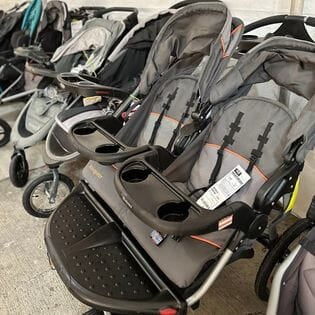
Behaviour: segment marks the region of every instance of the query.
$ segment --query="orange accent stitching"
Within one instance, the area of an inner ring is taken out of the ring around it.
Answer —
[[[189,236],[193,239],[204,242],[210,245],[211,245],[216,248],[221,249],[222,247],[218,244],[212,241],[205,238],[200,237],[200,236],[193,235]]]
[[[164,115],[163,118],[165,118],[174,122],[178,123],[180,121],[175,119],[175,118],[170,117],[166,115]],[[150,114],[159,116],[160,114],[161,113],[151,112]]]
[[[226,54],[224,41],[222,36],[220,40],[221,42],[222,56],[222,58],[224,58],[228,57],[228,54]]]
[[[243,156],[234,151],[230,150],[232,149],[225,148],[224,150],[225,150],[230,153],[247,162],[249,162],[249,160]],[[254,168],[262,178],[266,181],[269,178],[255,165],[254,164]],[[220,146],[216,144],[208,143],[205,144],[208,146],[213,147],[220,148]]]
[[[231,31],[231,35],[232,35],[244,26],[242,25],[244,24],[240,24],[240,25],[236,27],[236,28]]]

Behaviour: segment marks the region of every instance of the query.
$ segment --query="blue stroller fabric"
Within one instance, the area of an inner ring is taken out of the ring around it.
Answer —
[[[28,30],[31,37],[36,33],[37,27],[41,17],[42,9],[42,0],[32,0],[25,13],[23,19],[21,28],[23,32],[24,31]]]

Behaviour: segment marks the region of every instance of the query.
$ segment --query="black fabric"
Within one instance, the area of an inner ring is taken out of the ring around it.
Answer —
[[[167,149],[167,150],[171,151],[172,148],[177,137],[179,133],[180,129],[184,122],[189,116],[190,109],[192,108],[195,102],[196,93],[193,93],[190,100],[188,101],[186,105],[186,109],[183,113],[176,127],[173,131],[173,134],[168,144]]]
[[[261,157],[263,153],[263,148],[267,143],[269,140],[268,136],[274,124],[270,122],[267,126],[263,134],[264,135],[259,135],[257,139],[258,141],[258,145],[257,149],[253,149],[251,153],[249,165],[248,166],[246,171],[249,175],[251,173],[254,166]]]
[[[240,123],[242,118],[244,114],[243,112],[239,112],[234,122],[230,124],[230,130],[228,135],[224,136],[223,143],[217,152],[217,159],[216,163],[209,180],[209,186],[212,186],[216,181],[216,179],[218,175],[222,165],[224,149],[227,148],[228,145],[232,145],[234,142],[234,137],[235,133],[240,131]]]
[[[12,49],[11,42],[11,38],[12,34],[20,29],[22,20],[22,13],[20,12],[12,12],[14,13],[7,14],[3,14],[0,19],[0,51],[4,51],[7,50]]]
[[[41,47],[44,51],[49,53],[49,52],[53,53],[62,43],[62,33],[53,29],[48,28],[39,33],[38,38],[39,42],[41,45]]]
[[[167,112],[169,109],[172,102],[175,98],[178,90],[178,88],[176,88],[173,93],[172,93],[167,96],[167,100],[166,103],[163,104],[161,113],[160,114],[154,125],[154,126],[149,142],[150,145],[153,145],[162,121],[164,116]]]
[[[109,85],[121,88],[127,91],[132,91],[139,83],[141,74],[145,66],[148,55],[152,45],[161,28],[172,15],[168,14],[156,20],[148,22],[144,28],[137,31],[131,39],[127,43],[123,54],[113,62],[106,64],[104,68],[100,70],[98,77],[103,85]]]

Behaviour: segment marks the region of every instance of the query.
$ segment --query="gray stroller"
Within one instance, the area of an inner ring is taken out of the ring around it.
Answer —
[[[102,134],[106,139],[98,153],[94,153],[75,139],[75,124],[67,126],[74,139],[74,144],[79,151],[92,159],[84,169],[82,181],[50,217],[45,229],[45,240],[50,258],[60,277],[75,297],[98,310],[123,314],[187,314],[189,307],[195,308],[226,265],[240,258],[250,258],[254,255],[253,242],[261,237],[268,224],[269,215],[282,197],[291,195],[302,168],[306,152],[315,146],[315,105],[314,101],[315,45],[307,42],[279,37],[274,37],[257,46],[247,54],[213,87],[208,87],[211,105],[195,107],[189,120],[177,122],[168,127],[170,123],[158,128],[157,117],[161,117],[167,95],[163,94],[162,104],[158,102],[160,111],[153,115],[157,108],[143,104],[116,136],[110,135],[103,127]],[[285,104],[267,97],[249,95],[252,86],[271,80],[304,98],[308,103],[297,117]],[[142,138],[151,139],[155,135],[154,141],[145,146]],[[173,153],[184,148],[184,152],[177,157]],[[173,129],[179,138],[173,143]],[[181,107],[178,101],[171,110]],[[168,151],[169,143],[176,145]],[[174,126],[180,125],[180,134]],[[154,99],[157,95],[148,94]],[[159,90],[159,85],[152,88]]]
[[[11,140],[14,150],[11,160],[9,173],[11,181],[16,187],[21,187],[25,185],[27,181],[29,172],[28,165],[25,153],[25,148],[32,146],[46,137],[49,130],[53,124],[55,116],[69,105],[72,100],[72,94],[62,89],[57,79],[58,71],[63,68],[84,71],[88,74],[94,74],[103,63],[115,45],[119,40],[137,21],[137,10],[130,8],[111,8],[102,10],[103,14],[115,11],[126,11],[132,18],[122,21],[99,18],[89,20],[76,35],[56,50],[50,62],[46,61],[36,63],[29,66],[28,71],[37,76],[44,77],[31,97],[20,113],[12,129]],[[28,54],[29,59],[35,52],[31,50]]]
[[[281,315],[309,315],[314,313],[315,297],[315,227],[315,199],[314,197],[307,213],[307,217],[296,222],[286,231],[272,250],[280,263],[279,257],[282,255],[282,262],[279,266],[273,278],[267,310],[267,315],[272,315],[276,314]]]
[[[146,78],[152,71],[152,66],[147,59],[147,54],[149,54],[149,58],[153,58],[154,54],[160,55],[159,49],[164,45],[164,36],[160,35],[156,38],[161,28],[176,10],[172,8],[152,17],[134,28],[119,45],[108,59],[108,65],[101,71],[109,77],[103,77],[103,82],[113,82],[115,86],[119,86],[124,92],[128,91],[133,95],[126,94],[126,98],[114,115],[117,119],[115,121],[119,129],[122,122],[126,120],[125,112],[133,113],[139,104],[140,100],[147,94],[142,85],[142,93],[137,89],[133,91],[136,87],[133,82],[139,82],[138,79],[139,70],[134,67],[134,63],[144,65],[147,60],[147,66],[142,78]],[[36,179],[28,185],[23,194],[23,203],[26,210],[33,215],[44,217],[49,215],[56,207],[60,203],[62,198],[56,198],[58,190],[65,186],[70,180],[63,175],[58,173],[57,169],[61,163],[77,158],[79,154],[68,139],[62,123],[61,126],[56,123],[50,131],[46,141],[46,151],[44,154],[44,159],[47,165],[51,168],[52,172],[44,175]],[[102,119],[105,112],[107,116],[118,106],[112,106],[113,101],[118,98],[112,97],[109,104],[105,103],[105,109],[100,102],[97,106],[80,107],[82,100],[69,106],[65,112],[58,116],[59,123],[61,116],[71,118],[75,120],[92,115],[96,118]],[[90,81],[82,80],[77,85],[76,93],[82,94],[87,96],[97,94],[97,90],[111,90],[111,88],[94,84]],[[95,131],[94,127],[77,128],[76,133],[87,142],[93,143],[97,146],[97,142],[99,138],[99,133]],[[217,70],[219,73],[221,69],[215,70],[216,66],[213,66],[212,73],[215,78]],[[176,9],[187,4],[185,1],[176,5]],[[228,52],[236,45],[237,41],[230,46],[226,48]],[[164,66],[167,70],[168,62],[166,58]],[[88,89],[83,89],[83,85],[89,85]],[[139,92],[140,93],[139,99],[134,95]],[[144,56],[144,49],[146,46],[147,52]],[[63,81],[66,86],[70,83]],[[152,78],[152,83],[157,78]],[[74,88],[71,81],[71,89]],[[66,79],[70,80],[68,74]],[[62,79],[67,75],[62,75]],[[128,110],[130,106],[134,108]],[[65,190],[69,193],[69,189]],[[46,200],[43,204],[43,199]],[[216,54],[212,57],[215,58]]]

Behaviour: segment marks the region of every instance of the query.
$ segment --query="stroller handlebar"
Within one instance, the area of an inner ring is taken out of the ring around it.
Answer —
[[[283,23],[287,21],[299,21],[303,22],[307,25],[314,27],[315,27],[315,18],[313,17],[306,16],[288,15],[277,15],[273,16],[267,17],[255,22],[249,24],[245,26],[244,30],[244,34],[245,34],[259,28],[270,25],[274,24]]]

